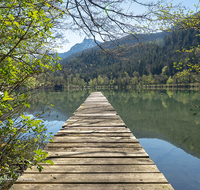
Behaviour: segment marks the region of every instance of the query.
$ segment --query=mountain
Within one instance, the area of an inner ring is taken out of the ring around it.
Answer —
[[[121,46],[123,45],[130,46],[140,43],[152,41],[154,41],[158,39],[160,39],[158,40],[164,39],[165,36],[171,33],[163,32],[157,32],[159,33],[144,34],[128,35],[119,39],[112,41],[114,42],[109,42],[109,41],[102,44],[100,45],[104,48],[107,49],[111,49],[116,48],[116,45]]]
[[[59,56],[63,59],[71,55],[72,54],[83,51],[84,50],[92,48],[96,46],[97,45],[94,41],[93,39],[86,39],[86,37],[83,41],[83,42],[75,44],[76,45],[72,46],[70,50],[66,52],[62,53],[58,53],[58,57]],[[96,42],[100,43],[99,41]]]
[[[122,45],[128,46],[132,46],[139,43],[153,41],[158,40],[162,40],[167,35],[171,33],[162,32],[158,32],[158,33],[145,34],[137,35],[128,35],[119,39],[112,41],[108,41],[100,44],[103,49],[113,49],[117,47],[118,46],[124,46]],[[83,50],[77,51],[66,56],[64,56],[61,54],[58,55],[63,59],[60,61],[61,65],[65,64],[66,62],[74,58],[79,56],[83,53],[89,53],[93,51],[100,50],[100,48],[95,44],[97,46],[90,47]],[[75,49],[74,48],[76,45],[71,48],[71,49]],[[64,54],[68,53],[67,51],[66,53],[62,53]],[[89,39],[89,40],[93,41],[90,39]],[[83,40],[82,44],[84,42]],[[98,43],[100,43],[99,41]]]

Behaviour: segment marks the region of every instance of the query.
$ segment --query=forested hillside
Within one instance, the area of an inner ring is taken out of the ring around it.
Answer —
[[[62,84],[86,85],[87,84],[91,86],[100,85],[107,85],[111,84],[118,85],[150,84],[161,84],[186,83],[195,82],[197,78],[196,72],[177,79],[175,76],[179,72],[173,65],[174,62],[183,62],[187,56],[194,57],[193,62],[197,61],[198,58],[196,54],[181,53],[182,48],[189,49],[190,46],[198,46],[200,39],[197,35],[197,31],[192,29],[188,30],[177,30],[164,37],[164,39],[159,39],[152,41],[143,43],[143,46],[137,45],[128,46],[124,45],[120,46],[120,52],[116,51],[117,57],[106,54],[99,50],[92,50],[89,52],[80,54],[80,55],[68,61],[62,63],[63,69],[53,75],[43,76],[43,80],[44,80],[50,77],[52,82]]]

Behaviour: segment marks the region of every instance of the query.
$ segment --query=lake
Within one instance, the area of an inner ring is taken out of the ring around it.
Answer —
[[[196,107],[200,104],[200,93],[196,91],[159,90],[141,90],[100,90],[106,97],[135,136],[157,166],[174,188],[176,190],[200,190],[200,108]],[[51,108],[51,113],[49,117],[44,118],[45,122],[48,126],[48,131],[54,134],[61,128],[63,124],[84,101],[93,90],[64,91],[40,90],[35,94],[33,96],[34,102],[27,114],[33,115],[41,109],[44,108]],[[55,105],[52,107],[49,105],[51,104]]]

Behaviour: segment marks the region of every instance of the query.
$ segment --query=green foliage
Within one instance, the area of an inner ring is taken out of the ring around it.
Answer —
[[[7,121],[1,126],[0,135],[0,157],[1,171],[0,175],[1,179],[7,178],[8,177],[13,179],[13,182],[17,178],[24,169],[31,166],[36,165],[39,170],[40,166],[39,163],[48,156],[40,151],[40,147],[44,147],[46,140],[50,140],[46,133],[46,128],[42,120],[36,119],[29,116],[21,115],[21,117],[16,119],[7,118]],[[5,185],[3,180],[1,185]],[[35,152],[35,156],[34,153],[32,153]]]
[[[40,162],[45,163],[46,163],[54,165],[54,163],[50,160],[45,160],[45,159],[48,155],[48,153],[44,151],[41,150],[43,149],[40,149],[32,151],[35,153],[34,158],[34,159],[36,162],[37,163],[42,163]],[[43,168],[41,165],[37,164],[36,165],[38,169],[40,173],[41,172]]]
[[[157,12],[158,18],[158,19],[163,21],[168,25],[169,31],[180,29],[188,30],[189,29],[193,29],[199,32],[200,32],[200,14],[199,9],[200,7],[198,2],[198,5],[194,5],[196,10],[196,12],[193,11],[189,9],[185,10],[186,9],[182,8],[177,11],[173,11],[173,8],[172,3],[170,6],[166,7],[160,7],[160,9],[158,13]],[[183,59],[178,62],[174,62],[174,66],[178,71],[182,71],[179,73],[179,77],[185,75],[187,70],[187,73],[191,73],[194,72],[198,73],[200,70],[199,61],[200,55],[199,57],[200,51],[200,46],[199,44],[194,46],[192,40],[192,36],[188,35],[186,39],[189,42],[187,47],[184,47],[184,46],[180,49],[175,50],[177,51],[182,58]],[[200,33],[196,34],[192,34],[198,37]]]
[[[162,73],[160,74],[165,75],[169,75],[169,67],[168,66],[164,66],[162,70]]]
[[[174,82],[174,81],[170,75],[168,79],[166,82],[168,84],[173,84]]]
[[[53,27],[55,19],[58,19],[62,17],[62,12],[57,9],[53,5],[54,1],[36,0],[12,0],[8,1],[4,0],[0,2],[0,86],[0,165],[1,169],[0,173],[1,183],[1,187],[6,186],[6,182],[1,179],[12,178],[14,181],[26,167],[30,167],[37,164],[40,170],[39,164],[47,155],[33,150],[39,150],[49,138],[45,133],[46,129],[42,120],[38,120],[35,118],[31,118],[22,114],[20,118],[18,113],[22,108],[30,106],[28,100],[31,96],[29,92],[33,89],[42,85],[38,80],[38,74],[48,71],[54,72],[56,70],[61,68],[58,62],[59,59],[56,55],[52,56],[52,50],[48,44],[55,38],[52,35],[51,30]],[[57,0],[57,5],[63,1]]]

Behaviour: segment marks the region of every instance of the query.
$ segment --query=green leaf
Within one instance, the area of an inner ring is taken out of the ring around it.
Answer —
[[[54,165],[53,161],[49,160],[46,160],[45,163],[50,163],[48,164]]]

